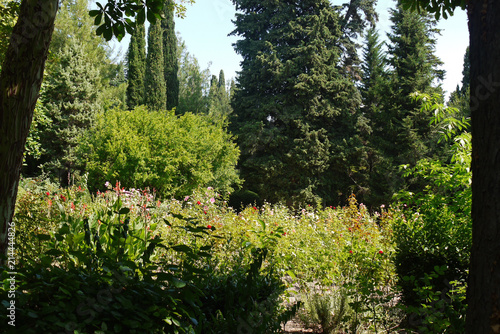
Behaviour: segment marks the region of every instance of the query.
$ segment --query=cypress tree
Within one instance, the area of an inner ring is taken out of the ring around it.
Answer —
[[[244,37],[236,42],[235,49],[243,57],[242,68],[233,100],[234,113],[231,119],[230,129],[237,135],[241,151],[240,170],[245,182],[244,187],[259,194],[262,198],[271,201],[283,201],[290,204],[316,203],[322,199],[331,203],[348,183],[346,155],[351,144],[349,137],[354,137],[355,112],[360,102],[359,93],[350,79],[339,73],[340,51],[337,42],[340,36],[337,13],[328,0],[276,1],[269,0],[253,3],[242,0],[232,0],[238,11],[235,22],[236,28],[232,34]]]
[[[214,123],[224,123],[227,121],[227,117],[232,113],[232,109],[230,103],[229,97],[225,89],[225,83],[224,73],[222,69],[219,74],[219,79],[213,74],[210,85],[209,97],[209,116]]]
[[[218,84],[220,91],[226,94],[226,84],[224,71],[221,69],[219,73]]]
[[[127,62],[128,68],[127,75],[128,81],[127,92],[127,105],[130,110],[137,106],[144,104],[144,85],[146,65],[146,54],[145,31],[144,25],[138,25],[131,38],[127,55]]]
[[[164,75],[164,67],[162,33],[160,21],[150,24],[148,35],[148,50],[146,63],[145,84],[145,104],[152,110],[160,110],[166,108],[166,87]]]
[[[179,69],[177,54],[177,38],[175,33],[174,10],[174,2],[171,0],[167,0],[164,6],[164,12],[165,18],[161,21],[161,25],[163,33],[163,45],[164,67],[164,75],[166,87],[166,104],[168,111],[178,106],[179,100],[179,90],[178,67]]]

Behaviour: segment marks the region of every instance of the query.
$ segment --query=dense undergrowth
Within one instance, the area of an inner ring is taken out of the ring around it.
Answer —
[[[458,213],[442,211],[438,221],[429,208],[382,207],[371,213],[352,196],[343,208],[315,208],[309,206],[295,212],[282,205],[249,206],[238,212],[229,207],[224,199],[211,188],[199,190],[181,200],[162,200],[147,190],[126,189],[107,183],[107,192],[92,194],[82,185],[61,189],[49,183],[28,179],[22,182],[15,216],[17,272],[16,283],[17,333],[280,333],[283,324],[293,317],[324,333],[379,333],[394,332],[402,328],[420,332],[460,332],[464,315],[464,280],[466,276],[468,237],[467,222],[456,218]],[[9,277],[6,269],[3,273],[2,304],[8,306]],[[439,232],[440,239],[428,237]]]

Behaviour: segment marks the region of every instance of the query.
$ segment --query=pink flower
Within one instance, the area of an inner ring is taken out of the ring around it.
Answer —
[[[215,202],[215,200],[212,196],[212,198],[210,198],[210,202],[213,203]]]

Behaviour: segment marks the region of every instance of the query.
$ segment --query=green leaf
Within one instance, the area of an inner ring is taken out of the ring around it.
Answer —
[[[51,236],[46,234],[37,234],[36,237],[41,241],[46,241],[51,239]]]
[[[130,210],[129,208],[121,208],[118,213],[121,215],[123,214],[127,214],[131,211]],[[124,34],[124,30],[122,33]],[[116,36],[116,31],[115,34]],[[116,28],[116,25],[115,26]]]

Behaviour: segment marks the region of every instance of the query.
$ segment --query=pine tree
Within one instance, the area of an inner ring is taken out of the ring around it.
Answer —
[[[76,153],[76,149],[84,131],[90,127],[99,108],[98,101],[99,89],[99,72],[93,63],[88,60],[83,47],[78,41],[70,39],[60,54],[60,62],[47,79],[47,85],[43,93],[42,99],[46,108],[46,113],[51,121],[41,134],[41,140],[47,153],[40,159],[46,170],[53,172],[55,176],[59,178],[60,183],[64,185],[69,183],[72,175],[79,166]]]
[[[359,95],[351,80],[340,74],[337,66],[341,63],[340,52],[337,44],[340,34],[337,14],[327,0],[286,1],[262,1],[257,4],[241,0],[232,0],[238,11],[235,22],[236,28],[232,34],[244,37],[236,42],[235,49],[243,58],[242,67],[233,101],[234,112],[231,121],[230,129],[237,135],[241,153],[240,168],[246,189],[256,192],[264,199],[271,201],[284,201],[289,204],[314,203],[322,200],[330,202],[336,200],[341,188],[349,183],[347,154],[356,121],[354,114],[360,102]]]
[[[166,88],[166,104],[168,111],[178,106],[179,102],[179,86],[178,71],[179,67],[177,55],[177,38],[175,33],[174,10],[174,2],[171,0],[167,0],[164,6],[164,12],[165,18],[161,21],[161,25],[163,33],[163,46],[164,68],[164,73]]]
[[[378,171],[385,171],[390,163],[378,148],[380,146],[379,137],[373,135],[374,130],[378,132],[383,131],[384,97],[388,88],[386,55],[382,48],[384,44],[379,41],[379,35],[375,27],[371,27],[367,32],[363,53],[361,94],[363,98],[362,116],[360,116],[360,123],[357,127],[366,151],[366,157],[360,167],[364,167],[364,179],[362,183],[367,190],[364,197],[360,199],[370,206],[378,206],[384,203],[393,194],[387,194],[385,190],[392,189],[387,184],[386,174]]]
[[[144,25],[138,25],[134,33],[132,34],[127,55],[127,62],[128,68],[127,75],[128,79],[127,96],[127,107],[131,110],[137,106],[144,104],[144,85],[146,65],[146,54],[145,31]]]
[[[156,23],[151,23],[149,28],[148,37],[148,51],[146,61],[145,84],[145,105],[149,107],[152,110],[161,110],[166,108],[166,87],[164,73],[163,45],[162,38],[163,36],[160,21],[156,21]]]
[[[440,31],[435,29],[436,21],[428,16],[404,10],[399,3],[397,9],[391,10],[392,32],[388,34],[389,40],[389,62],[393,71],[391,78],[391,94],[385,109],[386,117],[383,131],[386,141],[385,149],[390,156],[395,158],[396,164],[413,164],[430,153],[428,143],[435,142],[434,139],[429,140],[431,129],[429,123],[431,115],[422,113],[417,102],[412,100],[410,96],[413,92],[436,93],[442,93],[442,89],[431,86],[435,79],[443,79],[445,73],[438,68],[443,64],[434,54],[436,41],[433,36]]]
[[[379,162],[372,172],[370,184],[375,195],[379,200],[389,201],[394,193],[404,188],[415,191],[420,191],[422,185],[415,180],[404,180],[400,171],[400,165],[407,165],[414,166],[420,159],[438,154],[436,133],[430,122],[432,115],[421,111],[419,103],[411,98],[410,94],[417,92],[433,94],[442,94],[442,88],[433,86],[433,82],[443,78],[444,72],[438,68],[443,63],[434,55],[436,42],[434,35],[439,32],[435,27],[437,22],[428,15],[424,15],[404,10],[399,1],[396,9],[391,10],[392,29],[388,35],[389,41],[388,46],[389,80],[382,103],[383,107],[374,121],[373,127],[373,133],[375,148],[379,153]]]
[[[355,80],[359,80],[360,71],[359,68],[360,61],[358,51],[361,47],[358,41],[363,34],[368,25],[373,27],[378,18],[375,8],[376,0],[349,0],[343,4],[335,7],[339,14],[339,23],[341,33],[338,44],[341,50],[342,68],[346,74],[350,76]]]

